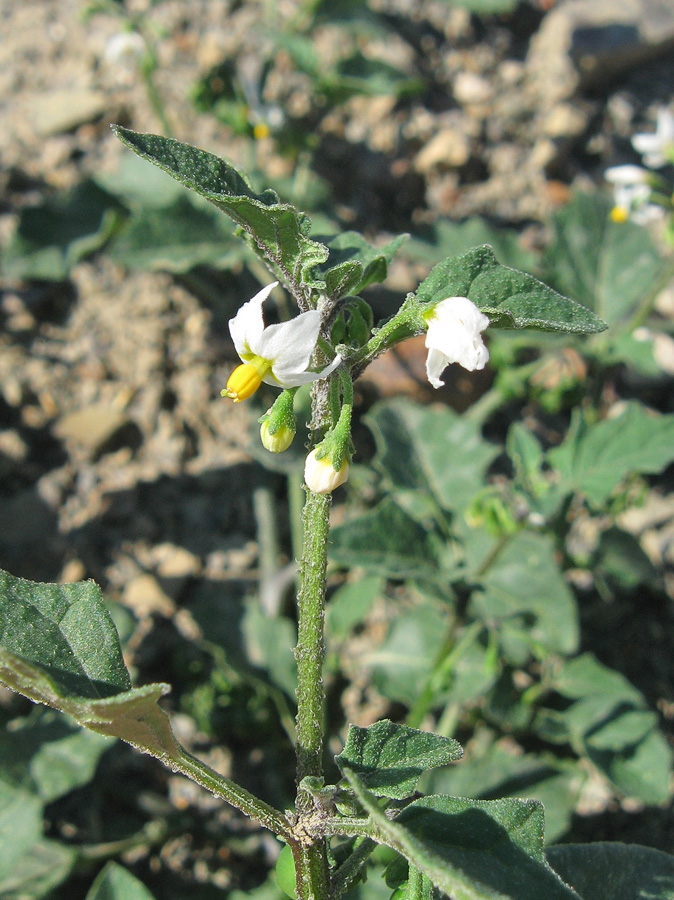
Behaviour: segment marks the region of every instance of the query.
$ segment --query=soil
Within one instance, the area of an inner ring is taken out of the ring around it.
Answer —
[[[127,272],[102,253],[76,265],[65,283],[4,281],[0,309],[0,565],[14,574],[37,580],[71,581],[94,577],[108,598],[133,613],[135,624],[129,659],[148,678],[170,681],[164,649],[199,625],[187,612],[213,585],[235,595],[254,589],[261,568],[254,497],[261,488],[283,498],[285,478],[265,472],[250,449],[267,396],[253,410],[223,401],[218,395],[237,359],[226,328],[227,317],[259,287],[249,272],[209,273],[211,303],[196,280],[155,272]],[[430,89],[416,98],[356,96],[330,111],[320,107],[309,79],[293,70],[288,54],[270,49],[264,3],[220,0],[169,0],[160,4],[130,0],[126,8],[143,17],[157,40],[157,87],[176,137],[277,177],[292,175],[297,161],[281,153],[272,136],[253,143],[193,105],[194,85],[224,59],[255,73],[268,55],[272,65],[262,100],[314,132],[298,158],[328,182],[343,226],[364,229],[370,238],[418,230],[441,219],[478,215],[519,229],[524,246],[543,242],[551,212],[567,200],[573,186],[597,185],[606,166],[634,160],[628,136],[652,128],[656,107],[674,94],[674,56],[661,52],[613,67],[606,80],[575,87],[553,100],[532,74],[528,54],[544,23],[563,3],[522,3],[513,14],[480,19],[441,0],[379,2],[392,30],[389,43],[373,41],[371,52],[429,80]],[[4,195],[0,212],[0,237],[10,235],[20,209],[94,174],[113,174],[128,151],[109,132],[112,121],[156,134],[163,129],[133,64],[111,64],[105,53],[121,22],[109,12],[84,18],[82,0],[0,0],[3,40],[0,44],[0,154]],[[418,347],[394,369],[402,392],[429,399]],[[283,792],[260,750],[243,745],[247,777],[269,780],[269,793]],[[314,33],[317,47],[329,58],[340,36],[327,25]],[[410,290],[415,271],[402,264],[390,272],[393,291]],[[161,865],[183,857],[213,873],[219,866],[193,857],[178,841]],[[388,369],[361,390],[367,399],[384,393],[394,374]],[[259,840],[247,865],[263,864],[269,849]],[[285,22],[297,11],[294,3],[282,0],[275,13]]]

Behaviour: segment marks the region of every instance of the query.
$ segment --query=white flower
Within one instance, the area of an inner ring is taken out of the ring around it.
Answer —
[[[136,32],[121,32],[110,37],[106,44],[104,52],[104,58],[107,63],[112,64],[125,64],[138,61],[142,58],[146,51],[145,43],[141,35]]]
[[[318,339],[320,328],[320,313],[315,309],[300,314],[288,322],[265,327],[262,312],[262,305],[278,282],[274,282],[264,288],[240,308],[237,314],[229,323],[230,332],[237,352],[243,363],[234,370],[221,394],[238,402],[252,395],[263,382],[284,388],[296,387],[326,377],[339,365],[342,357],[336,356],[334,360],[320,372],[307,371]]]
[[[621,223],[629,219],[640,225],[644,225],[662,217],[663,209],[655,204],[648,202],[651,196],[650,173],[644,168],[633,165],[622,165],[608,168],[604,175],[605,179],[614,186],[614,207],[610,214],[613,221]]]
[[[655,133],[639,133],[634,135],[632,139],[632,146],[642,155],[645,165],[651,168],[659,168],[670,162],[674,162],[674,115],[666,108],[662,107],[657,110],[656,129]]]
[[[304,477],[307,487],[315,493],[323,494],[330,493],[339,486],[347,481],[350,467],[348,459],[344,457],[340,468],[336,470],[333,463],[332,455],[328,453],[320,459],[316,459],[317,447],[306,457]]]
[[[483,369],[489,359],[489,352],[482,339],[481,333],[489,324],[489,319],[466,297],[450,297],[439,302],[424,317],[428,323],[425,345],[428,349],[426,368],[429,381],[436,389],[445,384],[439,377],[446,366],[452,363],[458,363],[470,371]]]

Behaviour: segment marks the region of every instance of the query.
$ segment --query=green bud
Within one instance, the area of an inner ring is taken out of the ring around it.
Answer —
[[[283,390],[270,409],[258,420],[261,426],[260,435],[263,446],[272,453],[279,453],[288,449],[294,438],[296,431],[296,422],[293,410],[294,395],[297,388]]]
[[[350,297],[343,304],[333,324],[331,332],[331,340],[333,345],[342,344],[357,348],[365,345],[370,337],[374,321],[372,310],[368,303],[359,297]]]
[[[269,451],[273,453],[280,453],[288,449],[292,443],[295,435],[295,430],[289,428],[285,425],[279,425],[275,431],[272,431],[272,426],[269,419],[265,419],[261,424],[260,435],[263,446]]]

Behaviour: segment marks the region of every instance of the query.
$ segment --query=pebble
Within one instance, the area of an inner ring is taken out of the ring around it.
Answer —
[[[417,154],[414,159],[414,168],[420,174],[427,174],[435,168],[445,169],[460,168],[470,159],[470,145],[468,140],[462,132],[454,128],[444,128],[435,135]]]
[[[83,124],[91,122],[99,118],[105,113],[108,103],[104,93],[86,88],[72,88],[55,90],[41,94],[32,98],[28,105],[27,114],[29,121],[39,136],[46,137],[71,131]]]
[[[128,445],[133,433],[138,433],[130,418],[122,411],[100,402],[66,414],[54,425],[54,433],[61,439],[79,446],[88,452],[91,456],[96,457],[109,450]]]
[[[122,595],[122,603],[128,607],[141,619],[156,614],[169,618],[174,614],[176,609],[174,601],[163,589],[156,578],[148,572],[134,577],[126,586]]]

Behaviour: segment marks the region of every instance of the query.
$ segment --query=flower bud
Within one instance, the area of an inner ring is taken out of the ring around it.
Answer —
[[[281,425],[272,432],[269,419],[263,419],[260,429],[260,435],[263,446],[269,451],[273,453],[281,453],[288,449],[292,443],[295,435],[295,431],[286,425]]]
[[[317,449],[314,449],[306,458],[304,477],[307,487],[315,493],[324,494],[330,493],[339,486],[347,481],[350,468],[348,458],[344,457],[340,468],[336,470],[333,464],[332,455],[328,453],[320,459],[316,458]]]

